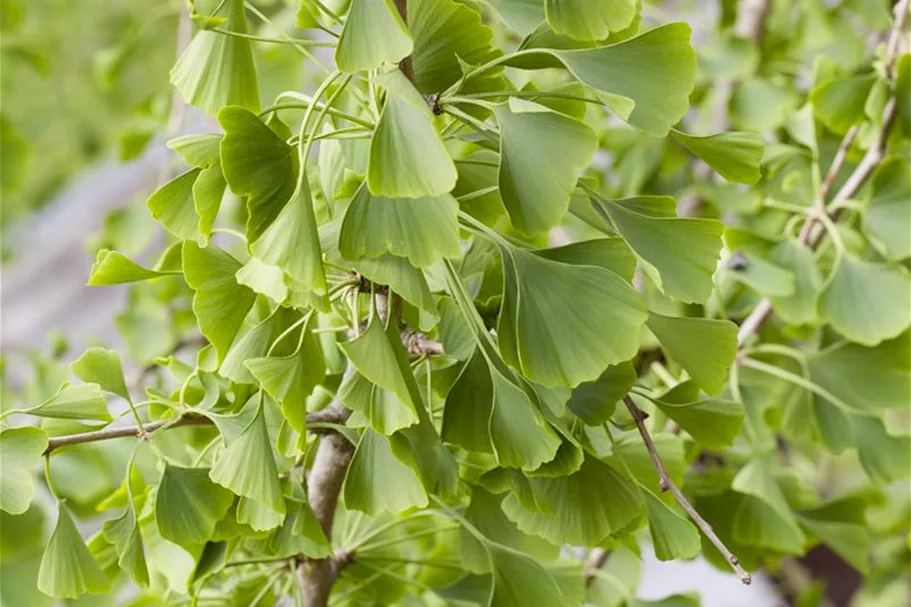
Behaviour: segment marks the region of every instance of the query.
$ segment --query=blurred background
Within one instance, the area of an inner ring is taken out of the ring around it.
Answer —
[[[65,378],[65,364],[89,345],[100,344],[127,350],[128,378],[140,361],[172,349],[179,337],[158,306],[126,305],[130,294],[125,287],[88,288],[84,285],[97,249],[116,249],[144,261],[164,238],[145,205],[145,198],[169,176],[174,159],[163,143],[177,134],[218,130],[214,120],[185,106],[169,85],[168,71],[193,32],[183,2],[176,0],[3,0],[0,4],[0,79],[0,249],[3,258],[0,278],[1,408],[42,401],[54,393]],[[700,78],[714,87],[700,92],[692,124],[716,131],[731,127],[768,132],[780,126],[786,114],[802,103],[792,84],[808,77],[813,56],[827,54],[848,69],[864,64],[889,22],[889,1],[871,0],[672,0],[645,3],[646,23],[686,20],[694,29],[693,42],[700,54]],[[761,607],[780,604],[779,581],[760,576],[750,589],[704,562],[662,563],[647,558],[640,587],[643,598],[657,598],[673,592],[699,591],[706,606]],[[9,607],[52,605],[52,601],[34,591],[34,577],[40,552],[43,512],[35,507],[28,515],[36,525],[12,526],[0,512],[0,604]],[[302,57],[291,46],[256,44],[254,48],[263,100],[270,100],[280,91],[311,89]],[[84,514],[112,490],[121,473],[60,455],[61,474]],[[259,0],[254,3],[266,19],[251,19],[251,32],[273,37],[293,30],[299,4],[294,0]],[[614,168],[634,187],[652,179],[661,161],[645,143],[625,142],[627,162]],[[756,46],[789,40],[783,52],[758,60]],[[72,605],[122,605],[116,597],[86,597]],[[87,448],[83,457],[108,458],[109,469],[122,454]],[[833,575],[856,587],[856,573],[834,563]]]

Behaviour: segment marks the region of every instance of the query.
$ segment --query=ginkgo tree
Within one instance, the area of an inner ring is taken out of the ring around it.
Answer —
[[[754,571],[777,572],[821,544],[871,580],[863,593],[884,605],[907,593],[911,375],[909,254],[909,3],[765,3],[760,36],[733,31],[750,3],[724,3],[712,44],[693,50],[690,27],[636,0],[304,0],[266,9],[242,0],[195,0],[188,8],[195,33],[169,73],[180,100],[211,116],[216,131],[171,138],[181,171],[147,198],[148,213],[163,227],[166,242],[149,263],[111,249],[98,250],[88,285],[131,284],[128,310],[116,319],[126,350],[91,347],[60,372],[43,371],[41,399],[4,406],[0,436],[4,579],[20,560],[41,594],[65,600],[99,594],[96,604],[165,605],[639,606],[699,604],[682,594],[656,602],[635,599],[643,550],[664,561],[702,556],[749,584]],[[256,48],[289,46],[313,83],[312,95],[285,89],[267,101]],[[49,536],[40,529],[51,498],[56,505]],[[128,382],[124,358],[142,371]]]

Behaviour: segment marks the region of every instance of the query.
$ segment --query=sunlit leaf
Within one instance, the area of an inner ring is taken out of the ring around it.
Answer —
[[[350,463],[343,487],[344,503],[347,508],[374,514],[384,511],[399,512],[412,507],[425,507],[428,503],[427,495],[415,471],[413,462],[405,463],[398,458],[390,445],[390,440],[401,440],[395,436],[388,438],[375,432],[370,428],[366,428],[363,433]]]
[[[672,128],[671,136],[727,180],[747,184],[755,184],[761,177],[760,166],[764,148],[764,141],[758,134],[746,132],[729,132],[701,137],[690,135]]]
[[[19,427],[0,430],[0,482],[0,509],[14,515],[20,515],[27,511],[35,492],[33,477],[42,455],[47,446],[47,436],[42,430],[32,427]]]
[[[896,260],[905,259],[911,256],[911,236],[905,227],[911,224],[911,205],[906,204],[911,197],[911,170],[906,158],[893,158],[879,167],[873,181],[872,195],[864,212],[866,230],[887,257]]]
[[[491,543],[488,547],[493,571],[493,582],[488,604],[489,607],[522,607],[533,604],[540,607],[566,607],[567,603],[557,583],[538,562],[526,555],[506,547]]]
[[[260,106],[258,83],[250,41],[236,36],[227,35],[204,29],[197,33],[184,51],[171,71],[170,78],[171,82],[189,104],[199,107],[211,115],[217,114],[220,109],[229,105],[238,105],[257,112]],[[227,11],[228,19],[223,28],[243,35],[247,30],[243,0],[227,0]]]
[[[213,536],[217,522],[225,515],[235,498],[230,492],[212,482],[207,468],[187,468],[166,463],[157,489],[154,509],[157,526],[162,537],[176,544],[189,545],[205,543]]]
[[[193,187],[202,169],[192,169],[172,180],[154,192],[148,199],[148,206],[152,216],[177,237],[183,240],[192,240],[197,238],[199,234],[199,217],[196,212],[193,197]]]
[[[367,184],[371,193],[380,196],[413,198],[427,196],[440,196],[452,190],[456,183],[457,173],[453,162],[434,126],[430,109],[420,94],[398,69],[378,76],[377,81],[386,91],[386,101],[371,140],[369,160],[367,171]]]
[[[93,286],[111,285],[148,280],[174,274],[177,272],[149,270],[137,264],[121,253],[107,249],[100,249],[98,253],[92,267],[88,285]]]
[[[728,369],[733,362],[737,349],[737,326],[728,321],[699,318],[667,317],[652,312],[649,316],[647,327],[655,334],[662,346],[692,377],[695,382],[709,394],[717,394],[722,390]]]
[[[82,420],[95,420],[109,423],[113,418],[109,412],[101,387],[95,383],[91,383],[73,386],[67,383],[62,386],[54,396],[37,406],[27,410],[30,414],[48,418]]]
[[[545,0],[545,11],[547,22],[555,32],[568,35],[579,40],[601,40],[606,38],[613,32],[621,31],[630,25],[638,12],[637,0]]]
[[[56,526],[42,557],[37,580],[37,587],[43,593],[56,598],[78,598],[86,593],[95,594],[104,594],[110,589],[110,583],[81,537],[68,508],[63,502],[58,502],[58,514]]]
[[[255,299],[255,295],[253,291],[237,282],[235,275],[242,265],[225,252],[212,245],[206,248],[200,248],[195,243],[187,241],[183,246],[183,267],[186,282],[195,292],[193,300],[193,311],[196,316],[201,332],[212,344],[218,353],[219,362],[223,361],[232,343]]]
[[[392,0],[352,0],[350,8],[336,48],[335,59],[340,69],[350,72],[378,68],[384,63],[395,63],[412,53],[413,44],[411,37]]]
[[[103,526],[103,532],[105,539],[113,544],[118,556],[118,563],[121,568],[129,572],[135,582],[144,587],[149,585],[149,574],[142,539],[135,509],[131,500],[124,512],[118,517],[105,522]]]
[[[99,347],[94,347],[88,349],[77,359],[70,364],[69,368],[72,373],[85,382],[97,383],[104,390],[120,397],[127,401],[132,400],[126,385],[120,354],[116,351]]]

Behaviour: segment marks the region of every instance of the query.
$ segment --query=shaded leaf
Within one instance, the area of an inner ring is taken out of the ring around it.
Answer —
[[[728,321],[699,318],[667,317],[651,312],[646,326],[655,334],[662,346],[691,376],[696,383],[709,394],[717,394],[722,390],[728,369],[733,362],[737,351],[737,326]]]
[[[0,430],[0,491],[0,509],[14,515],[20,515],[27,511],[35,492],[33,477],[36,469],[47,446],[47,436],[42,430],[32,427],[17,427]]]
[[[342,490],[346,508],[374,514],[385,511],[396,513],[414,507],[425,507],[429,502],[425,491],[415,471],[415,464],[402,462],[391,447],[390,440],[401,440],[395,436],[388,438],[375,432],[370,428],[365,428],[350,463]]]
[[[906,158],[895,158],[886,162],[879,167],[873,181],[871,197],[863,214],[867,233],[889,259],[898,260],[905,259],[911,256],[911,236],[906,228],[911,224],[911,207],[908,203],[911,198],[911,169]]]
[[[760,165],[764,149],[764,141],[758,134],[747,132],[727,132],[702,137],[690,135],[672,128],[671,136],[688,150],[702,160],[720,175],[729,181],[754,185],[761,177]]]
[[[701,539],[698,531],[690,522],[678,514],[647,488],[644,492],[649,524],[649,531],[653,548],[658,560],[665,561],[680,559],[690,559],[699,554],[701,547]]]
[[[86,593],[95,594],[104,594],[110,589],[110,583],[81,537],[68,508],[63,502],[58,502],[58,514],[56,526],[43,554],[38,572],[37,587],[43,593],[56,598],[78,598]]]
[[[629,362],[608,367],[599,378],[591,382],[584,382],[575,387],[567,404],[568,409],[589,425],[596,426],[606,422],[612,417],[617,402],[621,400],[629,391],[635,381],[637,376],[633,365]]]
[[[166,464],[157,489],[154,509],[157,526],[162,537],[176,544],[183,545],[201,544],[210,540],[214,533],[216,524],[225,516],[235,497],[228,491],[212,482],[209,477],[209,468],[188,468]]]

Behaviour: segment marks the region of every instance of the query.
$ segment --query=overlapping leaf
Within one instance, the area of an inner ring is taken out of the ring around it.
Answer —
[[[545,13],[548,24],[558,33],[568,35],[577,40],[601,40],[607,38],[611,33],[620,31],[628,27],[637,15],[638,7],[636,0],[545,0]]]
[[[335,59],[340,69],[350,72],[378,68],[384,63],[395,63],[411,54],[413,46],[412,39],[392,0],[353,0],[336,48]]]
[[[104,594],[110,589],[110,583],[96,560],[84,542],[72,518],[69,509],[63,502],[59,502],[57,521],[54,531],[45,549],[38,573],[37,586],[40,591],[52,597],[75,599],[86,593],[95,594]]]
[[[737,328],[732,322],[708,319],[669,317],[651,313],[647,325],[661,343],[662,347],[689,373],[697,384],[710,394],[718,394],[723,387],[728,368],[733,363],[737,348]]]
[[[47,444],[47,436],[41,429],[30,427],[19,427],[0,430],[0,482],[0,509],[14,515],[22,514],[27,511],[35,492],[33,477]]]

